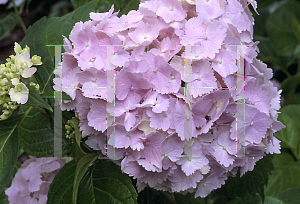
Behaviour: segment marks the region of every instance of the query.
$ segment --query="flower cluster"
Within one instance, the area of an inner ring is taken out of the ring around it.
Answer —
[[[0,0],[0,6],[1,4],[5,4],[9,1],[7,0]]]
[[[18,170],[12,182],[11,187],[4,191],[8,197],[10,204],[46,204],[47,200],[47,194],[50,186],[55,176],[64,164],[58,159],[54,157],[43,158],[39,158],[31,157],[30,159],[26,160]]]
[[[35,73],[37,69],[31,65],[42,65],[41,57],[35,55],[30,59],[30,50],[28,46],[27,46],[22,50],[20,45],[17,43],[15,43],[14,52],[15,51],[16,55],[11,55],[10,58],[7,58],[7,63],[0,65],[0,110],[2,113],[0,116],[0,120],[7,119],[12,112],[18,107],[18,104],[25,104],[28,99],[29,90],[23,82],[23,78],[29,78]]]
[[[92,149],[100,150],[121,167],[122,171],[136,178],[139,192],[148,185],[152,188],[174,192],[196,192],[195,196],[205,197],[214,189],[221,187],[229,176],[235,175],[241,166],[241,174],[253,170],[255,163],[267,153],[280,153],[279,141],[272,134],[285,126],[277,120],[277,112],[280,107],[280,93],[270,80],[272,76],[272,70],[256,58],[258,50],[257,43],[253,43],[253,19],[246,0],[199,0],[195,1],[161,0],[142,1],[137,11],[133,10],[119,18],[112,8],[106,13],[90,13],[90,21],[76,23],[69,37],[72,43],[65,37],[65,51],[62,64],[56,69],[55,74],[61,77],[53,79],[57,86],[61,82],[62,90],[72,97],[72,102],[64,101],[62,109],[67,110],[74,109],[79,121],[83,137],[90,136],[86,142]],[[229,46],[239,44],[244,49],[245,79],[245,93],[241,94],[244,89],[236,86],[241,83],[238,73],[237,46]],[[192,61],[192,69],[187,69],[186,62]],[[236,121],[244,118],[244,124],[238,126]],[[249,0],[255,11],[257,2]],[[111,74],[111,63],[115,67],[113,78]],[[109,97],[112,91],[115,95],[113,102]],[[114,51],[107,45],[114,45]]]
[[[75,128],[78,128],[79,120],[75,117],[74,117],[70,120],[68,120],[66,125],[65,126],[66,132],[65,134],[67,139],[71,140],[72,143],[74,143],[75,139],[75,135],[76,133]]]

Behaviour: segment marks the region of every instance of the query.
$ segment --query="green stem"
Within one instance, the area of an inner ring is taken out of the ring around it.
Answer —
[[[92,149],[83,142],[82,141],[82,145],[86,148],[91,152],[92,152]],[[85,152],[81,149],[86,155],[88,153],[86,152]]]
[[[23,2],[20,7],[19,13],[22,14],[26,1],[27,0],[23,1]]]
[[[24,32],[26,35],[27,29],[25,25],[21,16],[20,10],[19,12],[18,10],[14,1],[15,0],[11,0],[11,1],[13,4],[13,5],[15,12],[18,16],[19,17],[19,21]]]
[[[162,191],[162,194],[172,202],[172,204],[177,204],[173,193],[169,193],[165,191]]]
[[[288,77],[292,77],[290,73],[284,68],[281,68],[281,72],[282,70],[287,76]]]

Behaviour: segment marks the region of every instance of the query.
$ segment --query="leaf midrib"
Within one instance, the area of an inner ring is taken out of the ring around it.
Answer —
[[[12,130],[12,132],[11,130],[8,136],[4,142],[0,150],[0,154],[2,152],[4,147],[5,147],[7,142],[15,130],[18,126],[29,113],[31,111],[32,107],[30,107],[25,113],[22,118],[23,119],[17,119],[19,120],[18,123],[15,124]]]

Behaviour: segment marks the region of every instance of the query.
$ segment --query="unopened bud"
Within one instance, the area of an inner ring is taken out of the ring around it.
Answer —
[[[10,57],[13,63],[15,60],[15,55],[10,55]]]
[[[2,96],[7,94],[9,92],[5,91],[2,91],[0,95],[2,95]]]
[[[42,65],[41,57],[40,56],[34,55],[31,59],[31,61],[33,64],[34,65]]]
[[[16,54],[19,53],[23,52],[22,51],[22,49],[20,45],[16,42],[15,43],[14,50]]]
[[[7,68],[10,68],[11,66],[11,62],[8,62],[5,64]]]
[[[25,62],[21,65],[23,69],[24,68],[27,68],[28,66],[29,65]]]
[[[12,64],[11,67],[11,72],[16,73],[17,73],[18,69],[15,65],[16,64]]]
[[[4,115],[8,115],[12,112],[8,110],[4,110],[2,111]]]
[[[5,78],[1,80],[1,85],[6,85],[8,82],[8,80],[9,79]]]
[[[13,63],[15,61],[11,60],[11,58],[6,58],[6,61],[9,63]]]
[[[39,91],[39,84],[35,84],[34,82],[30,82],[29,86],[30,85],[31,86],[35,86],[36,90]]]
[[[7,115],[2,114],[0,117],[0,120],[4,120],[8,119],[9,116]]]
[[[12,79],[16,76],[14,74],[10,72],[10,74],[9,72],[6,76],[9,78],[7,79]]]
[[[22,53],[30,52],[30,48],[26,45],[26,46],[22,51]]]
[[[69,131],[73,131],[72,127],[68,125],[65,125],[65,127],[67,131],[68,132]],[[68,134],[69,134],[70,133],[68,133]]]

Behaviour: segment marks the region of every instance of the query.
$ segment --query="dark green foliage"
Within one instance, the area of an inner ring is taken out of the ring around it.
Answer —
[[[223,200],[228,201],[238,198],[245,199],[250,196],[256,196],[257,192],[262,198],[264,201],[264,188],[268,183],[268,178],[274,168],[272,164],[272,155],[267,155],[257,162],[255,166],[253,171],[246,172],[240,179],[240,171],[238,171],[237,176],[233,177],[229,177],[225,184],[221,188],[214,191],[213,194],[217,196],[223,195]]]
[[[18,152],[19,148],[18,143],[18,131],[17,127],[20,122],[24,117],[24,115],[21,115],[17,116],[12,116],[8,119],[3,121],[0,121],[0,133],[1,131],[0,138],[0,194],[2,193],[5,188],[10,182],[12,178],[14,171],[14,166],[18,158]]]

